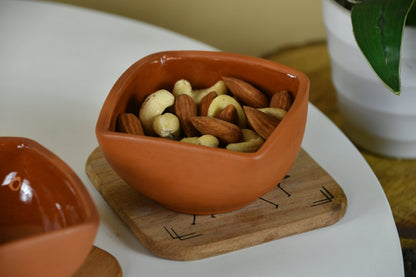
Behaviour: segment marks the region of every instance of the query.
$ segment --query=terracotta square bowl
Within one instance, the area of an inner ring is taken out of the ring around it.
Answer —
[[[99,220],[97,211],[87,191],[77,176],[64,162],[51,152],[32,140],[24,138],[0,137],[0,262],[0,276],[70,276],[75,273],[89,254],[97,231]]]
[[[128,184],[144,195],[175,211],[193,214],[213,214],[231,211],[246,206],[276,186],[289,170],[295,161],[302,142],[306,122],[309,87],[309,79],[302,73],[282,65],[258,58],[220,52],[190,51],[171,51],[152,54],[138,61],[125,71],[111,90],[104,103],[96,125],[96,133],[100,147],[106,159],[120,177]],[[116,128],[118,115],[125,112],[138,114],[139,108],[146,96],[160,89],[172,90],[174,83],[180,79],[186,79],[191,83],[193,88],[208,88],[219,80],[223,76],[238,78],[250,83],[270,96],[274,93],[284,89],[291,91],[294,97],[294,102],[288,113],[259,150],[253,153],[245,153],[184,143],[157,137],[134,135],[118,132]]]

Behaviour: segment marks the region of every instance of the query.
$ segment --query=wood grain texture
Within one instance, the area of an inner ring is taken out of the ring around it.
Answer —
[[[122,277],[122,271],[120,266],[118,262],[112,255],[105,251],[95,246],[93,246],[92,250],[84,263],[81,267],[73,277]]]
[[[294,165],[286,177],[273,190],[261,197],[245,208],[232,212],[214,215],[196,216],[178,213],[167,209],[142,195],[120,179],[107,162],[98,147],[89,156],[86,166],[86,172],[94,185],[113,209],[128,226],[143,245],[151,252],[160,257],[176,260],[196,260],[252,246],[288,236],[327,226],[333,224],[342,218],[347,208],[347,200],[342,188],[302,149]]]
[[[416,160],[401,160],[388,158],[373,154],[363,149],[359,149],[371,167],[378,178],[384,190],[390,204],[399,234],[401,239],[402,247],[411,248],[416,248]],[[307,74],[311,81],[310,94],[310,101],[328,117],[342,130],[344,127],[341,115],[338,110],[337,100],[335,90],[331,78],[330,60],[327,48],[326,42],[318,42],[316,43],[282,49],[273,54],[264,58],[293,67]]]

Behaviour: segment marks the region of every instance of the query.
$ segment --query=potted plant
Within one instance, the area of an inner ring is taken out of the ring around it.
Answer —
[[[387,156],[402,158],[416,158],[416,27],[416,7],[415,0],[365,0],[361,1],[345,0],[323,0],[324,20],[327,29],[328,41],[328,48],[331,59],[332,78],[337,94],[340,111],[344,119],[345,132],[356,144],[370,151]]]

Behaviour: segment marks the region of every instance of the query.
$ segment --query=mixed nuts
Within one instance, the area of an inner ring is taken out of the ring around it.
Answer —
[[[212,147],[222,147],[229,150],[243,152],[254,152],[258,150],[278,125],[292,105],[293,97],[289,91],[285,90],[278,91],[270,97],[246,81],[230,77],[224,77],[209,88],[194,90],[188,80],[178,80],[174,85],[172,93],[164,89],[154,92],[145,98],[139,109],[138,117],[132,113],[124,113],[119,115],[117,125],[118,131],[136,135],[158,136],[179,141]]]

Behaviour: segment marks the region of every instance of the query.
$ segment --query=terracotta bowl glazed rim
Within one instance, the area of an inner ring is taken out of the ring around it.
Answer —
[[[125,140],[130,140],[139,142],[151,142],[159,144],[166,144],[187,151],[201,151],[201,154],[206,151],[221,156],[234,156],[233,158],[258,160],[262,158],[273,144],[278,142],[280,134],[286,125],[290,125],[290,120],[302,107],[303,102],[308,100],[308,96],[309,78],[303,73],[290,67],[271,61],[260,58],[238,54],[218,51],[178,50],[173,51],[167,51],[157,52],[144,57],[135,62],[126,70],[122,74],[111,89],[104,102],[96,125],[96,133],[109,138],[119,138]],[[243,59],[249,64],[253,65],[257,64],[261,67],[266,67],[278,71],[292,79],[296,79],[298,83],[298,87],[296,92],[296,96],[291,107],[279,125],[264,143],[258,151],[249,153],[233,151],[222,148],[215,148],[181,142],[158,137],[143,135],[135,135],[119,132],[110,128],[112,117],[121,96],[125,93],[125,89],[134,77],[136,68],[148,63],[153,60],[168,59],[165,57],[173,57],[180,58],[184,57],[192,59],[193,57],[198,58],[200,56],[219,60],[223,59],[237,62]]]
[[[99,215],[95,205],[85,186],[73,170],[60,158],[55,154],[34,140],[24,137],[0,137],[0,144],[4,142],[9,143],[23,144],[29,147],[33,151],[45,158],[59,170],[68,181],[70,188],[74,190],[82,205],[81,206],[86,213],[85,218],[82,222],[77,223],[54,230],[46,231],[34,234],[32,234],[8,241],[0,244],[0,248],[10,247],[13,245],[22,245],[29,242],[38,240],[41,241],[46,237],[50,237],[54,236],[58,238],[61,233],[70,233],[74,230],[83,228],[87,229],[91,226],[99,226]]]

